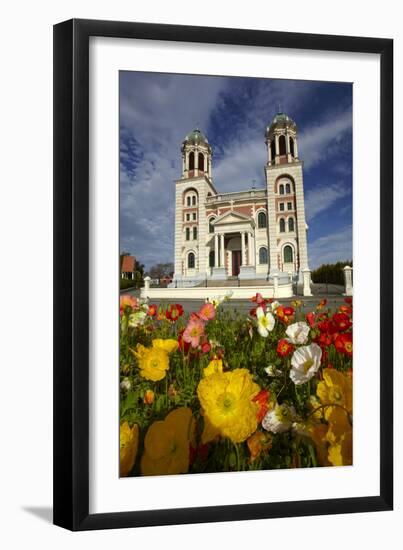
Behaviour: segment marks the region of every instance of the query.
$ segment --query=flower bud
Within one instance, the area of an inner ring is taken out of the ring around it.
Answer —
[[[144,403],[148,405],[152,405],[154,401],[155,395],[153,391],[154,390],[149,389],[145,391],[144,396]]]

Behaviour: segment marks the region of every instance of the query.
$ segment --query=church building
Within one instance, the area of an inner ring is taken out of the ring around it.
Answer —
[[[265,188],[259,189],[253,187],[243,191],[220,193],[215,186],[212,175],[212,162],[213,152],[206,136],[197,128],[187,135],[182,145],[182,176],[176,182],[175,227],[175,271],[174,276],[177,286],[191,286],[200,284],[201,279],[225,280],[237,277],[255,283],[269,280],[274,273],[289,277],[290,273],[302,280],[302,270],[308,267],[307,244],[303,181],[303,162],[298,155],[298,136],[296,123],[284,113],[278,113],[267,128],[265,134],[265,142],[267,150],[267,161],[264,167],[265,179]]]

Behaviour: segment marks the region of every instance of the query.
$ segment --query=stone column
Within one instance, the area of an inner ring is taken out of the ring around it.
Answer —
[[[295,135],[294,140],[294,156],[297,160],[298,158],[298,151],[297,138]]]
[[[303,276],[303,295],[306,296],[312,296],[310,285],[310,275],[311,273],[309,269],[310,268],[306,268],[302,270]]]
[[[243,230],[241,233],[241,266],[246,265],[246,256],[245,251],[246,253],[245,240],[245,233]]]
[[[272,155],[271,146],[271,142],[272,141],[268,140],[268,162],[270,166],[272,162]]]
[[[343,269],[344,273],[345,285],[345,291],[344,295],[347,296],[351,296],[353,295],[352,274],[353,268],[349,266],[345,266]]]
[[[220,234],[220,267],[225,267],[225,263],[224,248],[224,234]]]
[[[275,164],[278,164],[279,162],[279,135],[277,134],[276,133],[274,137],[275,139]]]
[[[249,265],[256,266],[255,249],[255,239],[253,234],[252,232],[248,234],[248,240],[249,244],[248,249],[249,247]]]
[[[214,267],[218,267],[219,263],[219,256],[218,252],[219,246],[219,235],[216,233],[215,232],[214,239],[214,250],[215,256]]]
[[[291,161],[290,144],[290,136],[287,131],[286,136],[286,151],[287,161],[289,162]]]

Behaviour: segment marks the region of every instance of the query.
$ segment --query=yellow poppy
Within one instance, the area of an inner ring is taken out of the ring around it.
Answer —
[[[222,360],[220,359],[212,359],[209,364],[203,371],[203,373],[205,377],[215,373],[222,373],[223,371],[223,367]]]
[[[131,429],[127,421],[120,424],[120,476],[124,477],[128,475],[134,466],[138,448],[139,432],[139,426],[135,423]]]
[[[198,397],[203,409],[204,416],[221,435],[230,439],[236,443],[245,441],[257,428],[257,414],[259,405],[252,400],[260,391],[259,386],[253,382],[250,372],[246,369],[236,369],[223,373],[218,372],[204,378],[200,381],[197,391]]]
[[[189,466],[189,458],[190,442],[193,436],[195,426],[191,409],[182,407],[170,412],[163,421],[157,421],[152,424],[148,430],[144,442],[144,453],[141,460],[141,471],[143,475],[157,475],[187,473]]]
[[[166,376],[166,372],[169,368],[169,353],[176,351],[178,348],[178,341],[171,339],[155,339],[152,343],[152,348],[147,348],[140,344],[138,344],[135,351],[131,350],[134,355],[138,360],[140,371],[140,375],[147,380],[156,381],[160,381]]]
[[[177,350],[179,346],[177,340],[173,339],[153,339],[152,344],[153,348],[159,348],[164,350],[169,353],[171,353]]]
[[[324,381],[319,382],[317,389],[317,395],[323,405],[328,405],[335,404],[340,406],[347,410],[350,414],[352,411],[352,382],[351,378],[336,370],[326,368],[323,372]],[[324,412],[326,420],[330,418],[334,409],[339,407],[326,407]]]
[[[352,430],[345,433],[340,441],[331,445],[330,446],[328,452],[328,458],[333,466],[341,466],[352,465]]]

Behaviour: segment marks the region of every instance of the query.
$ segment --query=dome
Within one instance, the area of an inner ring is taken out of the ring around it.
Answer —
[[[283,112],[278,112],[274,117],[270,124],[267,128],[267,133],[275,127],[275,126],[280,127],[292,127],[295,131],[296,129],[296,125],[292,118],[287,115],[287,114]]]
[[[190,133],[185,137],[184,144],[193,144],[191,145],[204,144],[209,145],[207,137],[202,133],[200,129],[196,128]]]

